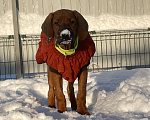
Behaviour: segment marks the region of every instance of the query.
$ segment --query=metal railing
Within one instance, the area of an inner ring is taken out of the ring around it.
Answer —
[[[150,31],[146,29],[141,29],[137,30],[131,30],[111,31],[105,31],[97,32],[97,34],[92,36],[93,40],[95,41],[97,50],[93,58],[93,64],[94,62],[96,67],[97,66],[97,70],[103,71],[113,69],[123,68],[130,69],[148,67],[150,67]],[[94,70],[95,68],[95,67],[93,68]]]
[[[150,67],[150,33],[149,29],[146,29],[142,30],[123,30],[119,31],[115,30],[111,31],[90,32],[93,40],[94,40],[96,48],[96,51],[94,55],[91,60],[91,64],[89,66],[89,71],[95,72],[104,71],[108,71],[118,69],[124,69],[145,68]],[[40,36],[38,35],[21,35],[21,40],[22,62],[21,60],[22,68],[22,77],[25,78],[40,77],[47,76],[47,68],[46,64],[42,64],[38,65],[36,62],[35,57],[38,47],[38,44],[40,40]],[[15,42],[13,36],[5,37],[7,36],[3,37],[0,37],[0,52],[1,50],[0,59],[0,80],[7,79],[15,79],[17,78],[15,54]]]
[[[16,63],[14,54],[15,42],[13,38],[5,37],[0,37],[0,52],[1,50],[0,57],[0,81],[1,79],[12,78],[16,78]]]
[[[22,54],[23,62],[22,60],[23,68],[23,74],[24,72],[23,76],[24,78],[29,77],[29,78],[32,77],[42,77],[46,75],[47,69],[47,68],[46,64],[39,64],[41,65],[37,64],[37,63],[35,59],[35,56],[39,46],[38,44],[40,40],[40,36],[38,35],[27,35],[26,37],[26,35],[22,37]]]

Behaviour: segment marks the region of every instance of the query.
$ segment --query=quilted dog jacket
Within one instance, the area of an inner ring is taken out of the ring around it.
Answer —
[[[43,61],[49,66],[53,68],[59,72],[65,80],[70,81],[68,82],[73,82],[76,80],[77,76],[80,71],[81,68],[89,63],[92,56],[94,55],[95,51],[95,45],[92,39],[88,33],[87,38],[86,36],[85,40],[81,41],[79,40],[78,48],[77,48],[75,53],[71,55],[66,56],[66,57],[62,54],[55,48],[55,44],[54,39],[49,43],[47,43],[47,37],[43,34],[45,33],[41,32],[41,41],[39,42],[39,46],[38,50],[36,54],[36,60],[38,64],[42,64],[43,62]]]

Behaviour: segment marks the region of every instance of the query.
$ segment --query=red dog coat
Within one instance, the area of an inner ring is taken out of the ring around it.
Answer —
[[[41,40],[39,43],[39,48],[36,54],[36,60],[38,64],[42,64],[44,59],[44,62],[46,62],[46,64],[56,70],[61,74],[63,78],[70,82],[74,82],[76,80],[77,76],[80,71],[81,68],[89,63],[92,56],[94,55],[95,51],[95,45],[92,39],[88,33],[87,37],[83,41],[79,40],[78,48],[77,48],[75,53],[71,55],[66,56],[66,57],[62,54],[55,48],[55,44],[54,39],[49,43],[47,43],[47,37],[43,34],[45,33],[41,32]]]

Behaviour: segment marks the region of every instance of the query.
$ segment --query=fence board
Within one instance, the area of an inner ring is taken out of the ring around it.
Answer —
[[[4,13],[3,5],[3,1],[1,0],[0,3],[0,15],[3,15]]]
[[[26,0],[19,0],[19,11],[27,14],[29,12],[28,9],[28,0],[24,1]]]
[[[76,0],[75,4],[74,8],[75,7],[74,9],[81,13],[81,8],[82,10],[81,5],[82,7],[81,0]]]
[[[40,14],[41,15],[45,15],[49,14],[49,13],[63,8],[66,9],[70,9],[79,11],[81,14],[86,15],[98,16],[102,14],[106,14],[125,15],[142,15],[147,14],[145,15],[150,15],[150,0],[18,0],[19,2],[19,8],[20,12],[23,12],[27,14],[32,13]],[[0,16],[4,15],[7,11],[11,10],[11,0],[1,0],[0,3]]]
[[[44,5],[43,4],[43,0],[39,0],[37,4],[38,7],[38,11],[40,12],[37,12],[41,15],[44,15],[44,11],[43,7]]]
[[[99,7],[98,0],[89,0],[89,4],[88,2],[87,5],[84,7],[86,7],[85,11],[87,12],[85,13],[93,16],[98,16],[99,13],[98,10]],[[84,13],[83,12],[83,14],[84,14]]]
[[[64,1],[60,1],[61,7],[63,9],[72,9],[71,0],[62,0]]]
[[[77,10],[77,7],[79,7],[79,3],[77,2],[78,0],[73,1],[75,0],[71,0],[70,4],[71,2],[71,9],[73,10]]]
[[[102,10],[102,14],[108,14],[108,1],[106,0],[101,0],[100,2]]]
[[[108,13],[113,14],[113,13],[116,14],[117,8],[116,4],[117,6],[116,2],[118,1],[114,0],[112,0],[108,2],[107,0],[108,8],[107,9]],[[115,10],[115,8],[116,8],[116,9]]]
[[[116,0],[116,14],[119,14],[120,15],[124,13],[124,1]]]
[[[0,16],[4,15],[7,11],[11,11],[12,9],[11,3],[12,5],[11,0],[0,0]]]
[[[53,4],[52,8],[54,8],[52,10],[53,12],[57,10],[61,9],[61,0],[56,0],[58,1],[52,0],[51,1],[52,6]]]
[[[135,6],[135,15],[140,15],[144,14],[143,9],[143,1],[141,0],[135,0],[137,1],[134,0],[134,4],[135,2],[137,3],[133,6]]]
[[[133,0],[126,0],[126,15],[134,15],[134,7]]]
[[[43,0],[43,7],[44,15],[48,15],[49,13],[53,11],[53,7],[52,2],[51,0]],[[37,1],[38,0],[36,0],[36,1]]]
[[[29,13],[33,13],[34,12],[33,9],[33,5],[34,5],[32,0],[31,0],[27,2],[27,4],[28,10],[27,8],[28,12]]]
[[[150,0],[142,0],[143,2],[143,9],[145,10],[143,10],[145,15],[150,15]]]

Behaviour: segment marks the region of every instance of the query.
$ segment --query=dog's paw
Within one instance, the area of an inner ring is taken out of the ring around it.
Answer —
[[[59,113],[62,113],[66,111],[62,111],[58,110]]]
[[[77,112],[82,115],[90,115],[90,113],[86,110],[82,109],[78,110],[77,108]]]
[[[48,107],[53,108],[57,108],[54,106],[49,105]]]
[[[77,110],[77,106],[76,102],[73,104],[71,104],[72,111],[76,111]]]
[[[62,113],[68,110],[65,109],[60,109],[62,110],[58,109],[59,114],[60,113]]]
[[[87,109],[85,105],[78,102],[77,107],[77,112],[82,115],[90,115],[90,114]]]
[[[66,106],[66,101],[62,102],[63,101],[57,101],[58,112],[62,113],[66,111],[67,111]]]

